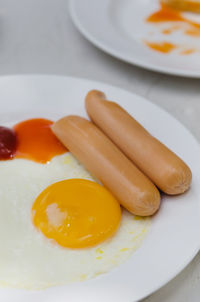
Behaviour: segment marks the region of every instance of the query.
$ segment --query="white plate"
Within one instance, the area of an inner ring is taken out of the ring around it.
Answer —
[[[134,302],[147,296],[165,284],[179,273],[192,259],[198,251],[200,246],[199,230],[200,226],[200,149],[199,145],[192,135],[180,123],[167,113],[141,97],[115,87],[96,82],[68,77],[46,76],[14,76],[10,77],[1,77],[0,82],[0,124],[31,117],[45,117],[54,119],[69,114],[79,114],[86,117],[84,106],[84,98],[89,89],[98,89],[104,91],[109,99],[115,100],[125,108],[153,134],[165,143],[185,160],[191,168],[193,173],[193,181],[191,189],[184,195],[176,197],[170,197],[164,196],[160,211],[152,220],[150,232],[141,246],[128,261],[106,274],[85,282],[69,284],[65,286],[52,288],[37,292],[12,289],[0,289],[0,301],[8,302],[15,301],[23,302],[27,301],[64,302],[68,301],[73,302],[85,301],[90,302],[108,302],[112,301],[119,302]]]
[[[159,41],[172,39],[171,42],[177,42],[183,45],[196,45],[200,51],[200,42],[199,38],[192,38],[181,35],[180,32],[175,33],[170,37],[165,35],[162,38],[156,30],[156,26],[145,22],[145,19],[159,7],[159,0],[105,0],[101,1],[97,0],[70,0],[70,9],[72,18],[75,24],[80,31],[88,40],[101,49],[114,56],[127,62],[152,70],[175,75],[190,77],[200,77],[200,53],[196,53],[191,55],[181,55],[176,51],[170,54],[164,54],[151,50],[144,44],[143,40],[148,40],[155,39]],[[195,21],[200,21],[200,17]],[[153,32],[153,36],[148,35]]]

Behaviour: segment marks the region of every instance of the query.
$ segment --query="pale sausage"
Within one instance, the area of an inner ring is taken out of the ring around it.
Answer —
[[[109,190],[127,210],[136,215],[147,216],[154,214],[158,209],[160,205],[160,194],[158,190],[154,185],[108,138],[92,123],[85,119],[78,116],[68,116],[59,120],[52,126],[52,130],[57,137],[81,163]]]
[[[145,174],[149,177],[156,186],[165,193],[174,195],[185,192],[190,186],[192,175],[190,168],[179,157],[153,136],[126,111],[116,103],[106,100],[104,93],[94,90],[88,93],[85,100],[85,104],[87,112],[92,121],[123,151],[126,156],[130,158],[135,165]]]

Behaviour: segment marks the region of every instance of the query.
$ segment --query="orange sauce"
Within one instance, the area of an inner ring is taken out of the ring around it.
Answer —
[[[60,142],[56,137],[51,130],[52,121],[46,119],[42,119],[36,118],[38,119],[32,119],[21,122],[14,126],[14,128],[17,138],[17,143],[16,158],[22,158],[32,160],[41,163],[46,163],[50,160],[55,156],[65,153],[67,150]]]
[[[194,53],[195,52],[197,51],[194,49],[187,49],[180,52],[181,55],[189,55]]]
[[[179,25],[174,25],[176,26],[172,26],[168,28],[162,30],[162,33],[166,35],[168,35],[181,28],[180,27]]]
[[[185,34],[195,37],[200,37],[200,29],[198,28],[190,28],[186,30],[185,29]]]
[[[172,22],[181,22],[189,26],[191,28],[190,29],[185,31],[185,34],[193,36],[200,36],[200,24],[192,21],[182,16],[180,12],[167,6],[163,4],[161,4],[160,9],[149,16],[146,20],[147,22],[152,23]],[[171,33],[168,31],[168,32],[166,30],[165,34],[167,33],[167,34]]]
[[[177,46],[173,44],[168,42],[158,42],[160,43],[152,42],[145,42],[148,47],[156,51],[164,53],[169,53],[173,51],[176,47]]]
[[[185,3],[183,0],[180,4],[180,1],[178,1],[177,5],[176,3],[172,4],[173,8],[184,11],[196,12],[200,12],[200,3],[195,2],[197,1],[192,2],[194,1],[190,1],[189,3]]]
[[[162,33],[166,35],[168,35],[172,33],[173,31],[170,29],[166,29],[162,30]]]
[[[163,4],[162,3],[160,9],[151,15],[147,18],[147,22],[151,22],[155,23],[159,22],[180,21],[184,22],[185,20],[178,11],[174,10]]]

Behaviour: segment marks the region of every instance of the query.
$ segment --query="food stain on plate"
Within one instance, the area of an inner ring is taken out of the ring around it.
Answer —
[[[171,26],[167,28],[165,28],[162,30],[162,34],[166,35],[170,35],[171,34],[175,31],[181,28],[177,25],[173,25],[175,26]]]
[[[180,54],[183,55],[189,55],[194,53],[197,51],[194,49],[188,49],[181,51]]]
[[[149,48],[155,51],[165,54],[171,53],[171,52],[176,49],[181,51],[177,52],[182,55],[190,55],[195,53],[200,52],[200,47],[199,42],[200,32],[200,22],[198,23],[192,20],[191,16],[174,9],[160,2],[160,8],[156,11],[146,18],[146,22],[155,26],[159,36],[159,41],[152,41],[144,42]],[[184,36],[180,40],[180,44],[173,42],[179,39],[175,38],[170,39],[171,35],[176,34]],[[162,39],[160,35],[168,36],[168,41]],[[186,46],[189,49],[183,50]],[[190,44],[193,42],[194,46]],[[187,39],[190,37],[190,40]],[[182,42],[185,40],[185,43]]]
[[[151,42],[145,41],[145,44],[150,48],[159,52],[164,53],[169,53],[173,51],[173,50],[177,48],[177,46],[171,43],[167,42]]]

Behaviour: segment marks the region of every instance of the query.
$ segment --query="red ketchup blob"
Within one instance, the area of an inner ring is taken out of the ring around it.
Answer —
[[[17,145],[17,139],[14,130],[10,129],[6,127],[0,126],[0,160],[4,160],[11,159],[15,156]]]

